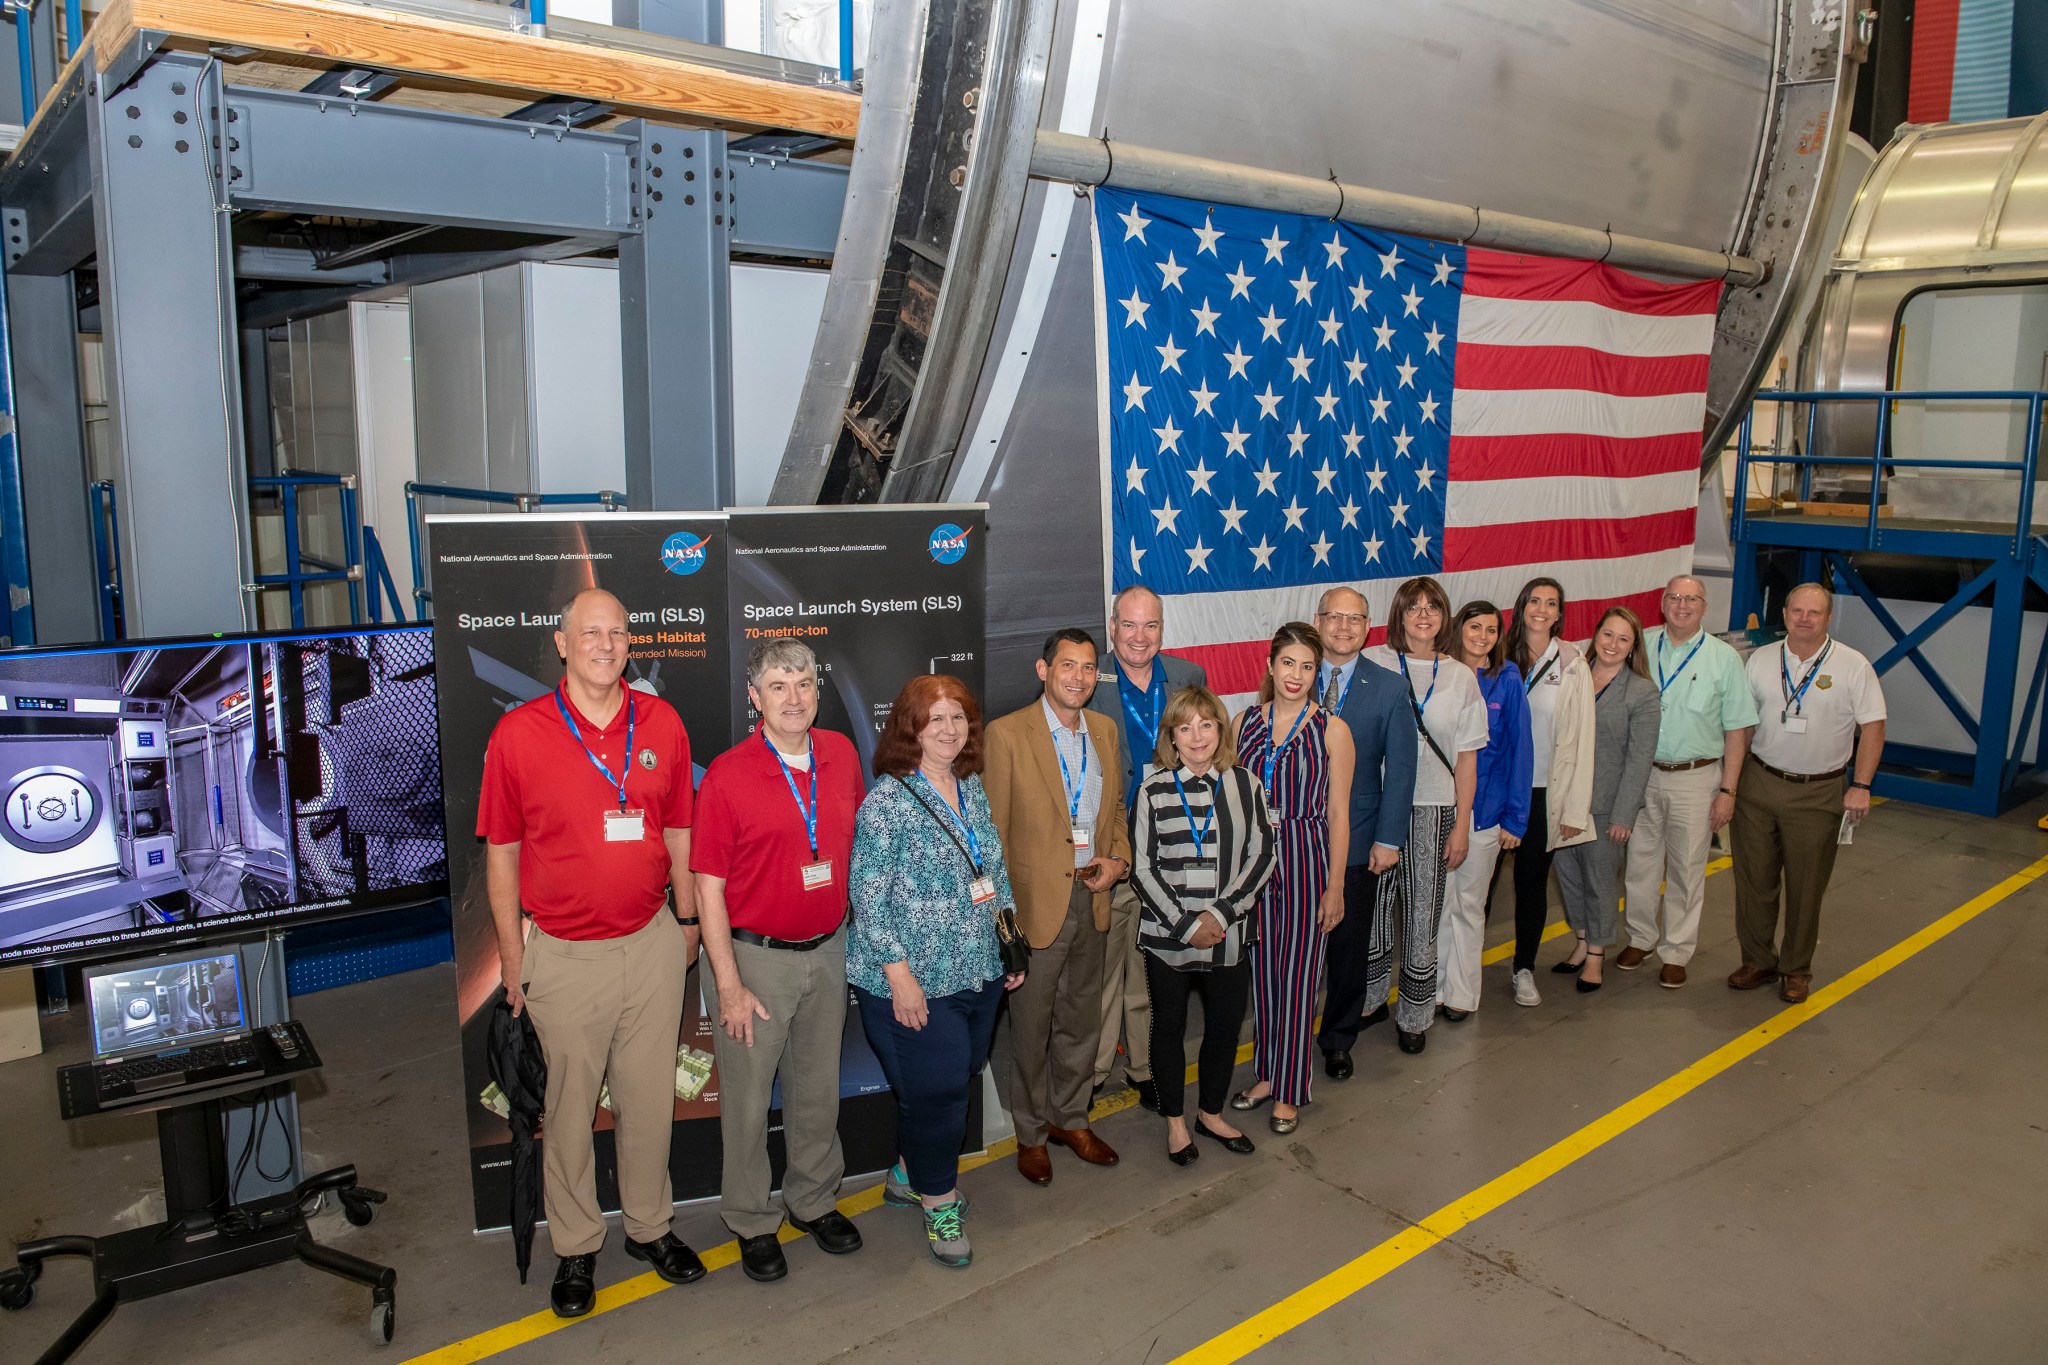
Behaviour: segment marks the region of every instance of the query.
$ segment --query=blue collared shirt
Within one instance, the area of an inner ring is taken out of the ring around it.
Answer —
[[[1338,691],[1340,698],[1348,698],[1348,692],[1363,654],[1353,656],[1349,663],[1342,665],[1326,665],[1321,669],[1318,681],[1318,688],[1315,699],[1320,703],[1327,696],[1333,672],[1338,680]]]
[[[1072,810],[1072,782],[1078,779],[1081,787],[1078,811],[1072,815],[1072,824],[1091,831],[1096,830],[1102,795],[1103,763],[1088,734],[1084,712],[1079,729],[1070,729],[1062,724],[1048,702],[1041,696],[1041,707],[1057,753],[1065,764],[1064,786],[1062,792],[1062,806]],[[1090,851],[1076,848],[1075,867],[1084,866],[1094,858],[1091,841]],[[1083,776],[1084,753],[1086,769]]]

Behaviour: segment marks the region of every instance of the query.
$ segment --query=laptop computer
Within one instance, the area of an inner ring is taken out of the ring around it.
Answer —
[[[238,1082],[263,1073],[265,1063],[252,1035],[238,957],[233,950],[200,950],[88,969],[85,978],[92,1020],[94,1059],[91,1068],[99,1106],[112,1107]]]

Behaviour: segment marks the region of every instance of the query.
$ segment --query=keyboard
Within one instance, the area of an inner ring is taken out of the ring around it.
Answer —
[[[101,1104],[177,1089],[216,1084],[262,1067],[261,1055],[253,1038],[236,1037],[169,1052],[150,1054],[98,1065],[92,1071]]]

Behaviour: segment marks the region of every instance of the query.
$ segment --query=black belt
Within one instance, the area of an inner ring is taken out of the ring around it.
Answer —
[[[806,952],[816,949],[836,936],[838,929],[805,940],[788,940],[760,934],[750,930],[735,927],[730,929],[730,936],[733,940],[771,949]]]
[[[1837,779],[1845,775],[1848,770],[1847,764],[1829,772],[1814,774],[1797,774],[1776,768],[1752,754],[1749,759],[1764,771],[1782,780],[1800,784]]]

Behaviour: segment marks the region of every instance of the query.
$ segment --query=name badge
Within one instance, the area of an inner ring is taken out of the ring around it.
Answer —
[[[802,887],[805,891],[830,887],[833,883],[833,868],[831,859],[820,859],[801,866]]]
[[[1808,718],[1797,715],[1784,717],[1782,721],[1782,730],[1789,734],[1802,734],[1807,731],[1808,723]]]
[[[606,842],[638,842],[644,837],[645,829],[643,810],[630,808],[623,810],[607,810],[604,815],[604,836]]]
[[[997,891],[994,879],[989,876],[981,876],[973,879],[970,884],[971,902],[978,907],[996,899]]]
[[[1188,860],[1183,863],[1182,889],[1191,894],[1213,896],[1218,889],[1218,859],[1206,857]]]
[[[1084,862],[1088,860],[1092,850],[1092,833],[1089,829],[1077,825],[1072,827],[1071,831],[1074,848],[1078,859]]]

